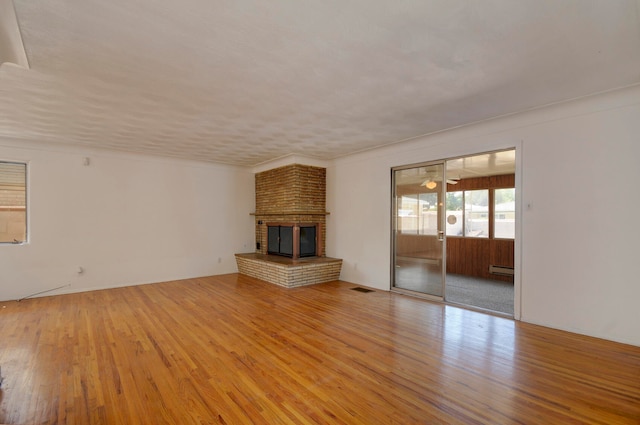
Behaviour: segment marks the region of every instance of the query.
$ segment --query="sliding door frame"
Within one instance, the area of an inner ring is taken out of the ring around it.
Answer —
[[[390,289],[395,292],[405,293],[411,295],[439,301],[445,301],[446,255],[445,220],[444,204],[446,195],[446,160],[431,161],[395,167],[391,169],[391,227],[390,284]],[[397,251],[398,199],[396,192],[396,172],[410,169],[433,166],[441,166],[441,183],[437,192],[439,201],[437,207],[437,233],[436,237],[440,242],[440,248],[441,252],[440,259],[440,295],[398,287],[396,279]]]
[[[394,171],[424,165],[446,162],[450,160],[488,153],[515,149],[515,166],[516,214],[514,249],[514,320],[522,320],[522,295],[523,291],[522,276],[522,243],[523,235],[522,226],[524,219],[524,215],[534,208],[531,200],[527,199],[523,185],[523,159],[525,155],[524,140],[511,140],[503,143],[481,146],[477,146],[469,150],[462,150],[450,156],[445,156],[441,159],[391,167],[391,186],[390,195],[391,199],[390,224],[390,234],[391,238],[390,249],[390,290],[394,292],[408,293],[410,295],[433,299],[445,302],[444,293],[442,297],[434,297],[411,291],[407,291],[394,287],[395,269],[395,253],[396,245],[394,225],[396,205]],[[443,270],[446,278],[446,234],[443,243]],[[444,175],[445,182],[447,177],[445,166]],[[444,279],[442,285],[446,285]]]

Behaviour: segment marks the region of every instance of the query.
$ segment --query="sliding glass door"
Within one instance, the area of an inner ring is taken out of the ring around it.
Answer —
[[[440,298],[444,297],[444,216],[445,172],[444,161],[416,166],[393,168],[392,173],[394,202],[392,216],[393,247],[392,262],[392,284],[394,289],[407,290]]]

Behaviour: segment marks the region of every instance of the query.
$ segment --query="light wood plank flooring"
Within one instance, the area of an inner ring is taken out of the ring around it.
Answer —
[[[236,274],[0,303],[0,364],[4,378],[0,402],[0,422],[15,424],[488,424],[640,423],[640,348],[585,337],[383,291],[364,293],[351,290],[355,285],[341,281],[289,290]]]

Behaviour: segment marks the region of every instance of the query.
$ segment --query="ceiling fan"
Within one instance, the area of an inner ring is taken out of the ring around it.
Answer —
[[[424,186],[429,189],[434,189],[437,185],[437,181],[433,178],[428,178],[421,183],[420,186]],[[453,177],[451,178],[447,178],[446,183],[449,184],[453,185],[458,184],[458,183],[460,179],[459,177]]]

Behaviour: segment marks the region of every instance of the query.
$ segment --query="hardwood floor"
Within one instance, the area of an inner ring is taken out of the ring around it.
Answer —
[[[356,286],[342,281],[288,290],[237,274],[26,300],[0,303],[0,363],[4,377],[0,403],[0,422],[15,424],[253,424],[471,424],[640,423],[640,348],[576,335],[382,291],[366,293],[350,290]]]

